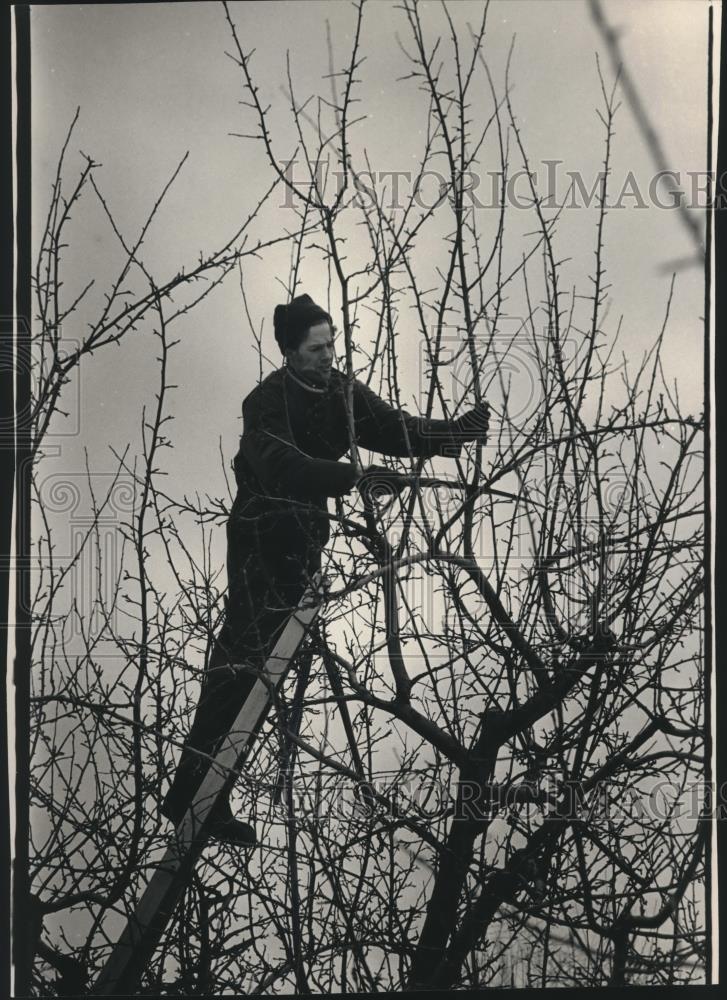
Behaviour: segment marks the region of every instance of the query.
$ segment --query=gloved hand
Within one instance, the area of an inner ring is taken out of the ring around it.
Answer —
[[[366,467],[355,484],[363,496],[371,500],[386,499],[401,492],[408,484],[408,478],[383,466],[373,464]]]
[[[453,435],[461,440],[467,441],[476,440],[485,443],[489,426],[489,415],[490,409],[487,403],[483,402],[463,414],[452,422]]]

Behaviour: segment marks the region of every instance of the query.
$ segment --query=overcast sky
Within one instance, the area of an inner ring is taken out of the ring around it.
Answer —
[[[101,163],[97,179],[125,235],[131,239],[183,155],[190,155],[144,245],[144,260],[160,282],[225,241],[271,183],[260,146],[230,135],[254,130],[250,110],[241,106],[240,72],[224,52],[233,48],[221,5],[215,3],[101,4],[32,7],[33,186],[35,235],[43,219],[58,152],[77,105],[81,116],[67,156],[71,174],[81,166],[80,149]],[[484,50],[496,86],[502,91],[506,55],[516,35],[511,71],[513,104],[532,165],[544,185],[546,162],[557,160],[557,197],[566,194],[566,171],[579,171],[590,189],[603,159],[603,128],[595,111],[601,104],[595,53],[609,83],[614,72],[586,3],[575,0],[495,0],[490,11]],[[227,460],[236,452],[242,399],[257,382],[250,329],[242,309],[239,285],[234,275],[177,328],[170,378],[176,385],[170,434],[176,450],[164,458],[170,493],[225,492],[217,444],[220,437]],[[696,0],[604,0],[605,15],[618,30],[624,58],[669,161],[690,192],[690,173],[705,170],[707,3]],[[337,69],[348,59],[355,17],[348,2],[263,2],[231,4],[244,50],[256,49],[252,65],[264,104],[270,104],[274,152],[281,162],[291,155],[296,141],[282,88],[288,51],[299,101],[313,94],[329,95],[326,20],[330,25]],[[410,70],[399,44],[410,47],[406,18],[395,2],[372,0],[364,13],[358,112],[368,115],[351,134],[355,156],[367,153],[376,171],[416,170],[426,129],[427,100],[414,81],[397,81]],[[624,346],[635,355],[651,344],[662,323],[672,263],[694,252],[678,213],[629,197],[607,217],[606,239],[611,329],[622,315]],[[113,469],[108,446],[138,448],[141,406],[151,404],[156,381],[156,343],[144,332],[84,365],[80,385],[71,389],[80,433],[58,439],[60,451],[47,470],[82,470],[85,446],[95,470]],[[118,245],[91,195],[76,208],[63,267],[67,297],[94,276],[96,297],[63,332],[71,340],[81,337],[119,260]],[[699,268],[680,268],[666,346],[667,369],[678,379],[683,400],[694,413],[702,409],[703,276]],[[283,298],[289,251],[281,248],[245,265],[244,277],[254,324],[262,323],[272,359],[272,310]],[[563,285],[588,291],[587,278],[593,259],[596,210],[582,208],[564,212],[557,239],[564,265]],[[619,191],[632,171],[645,197],[656,167],[626,102],[616,118],[612,191]],[[279,234],[294,221],[280,194],[252,230],[257,239]],[[436,285],[437,237],[447,230],[443,213],[418,253],[423,276]],[[325,303],[327,277],[318,259],[304,263],[302,288]],[[482,15],[480,2],[457,2],[450,9],[463,38]],[[447,28],[439,3],[422,3],[421,8],[430,40]],[[416,373],[420,346],[415,333],[400,342],[404,361]],[[488,90],[481,86],[482,118],[492,109]],[[514,292],[506,310],[516,317],[523,305]],[[516,222],[508,253],[521,254]],[[351,228],[351,253],[360,250],[358,229]],[[498,167],[482,154],[481,174]]]

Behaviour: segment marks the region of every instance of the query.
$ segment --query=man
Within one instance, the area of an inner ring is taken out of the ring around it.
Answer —
[[[255,682],[254,674],[242,668],[246,664],[260,670],[289,616],[297,606],[308,582],[320,569],[322,551],[329,537],[328,498],[342,497],[356,486],[363,490],[378,481],[394,490],[400,487],[396,474],[374,465],[362,472],[353,463],[339,461],[349,449],[344,376],[334,368],[334,331],[330,315],[305,294],[275,308],[274,332],[286,365],[270,375],[243,401],[243,434],[234,466],[238,490],[228,522],[228,593],[225,622],[216,641],[203,682],[200,701],[172,786],[162,805],[162,812],[177,824],[191,802],[207,768],[207,760],[196,751],[212,756],[233,722]],[[454,421],[416,418],[385,403],[359,381],[354,382],[353,404],[356,441],[361,447],[398,457],[456,454],[463,440],[485,439],[489,409],[484,403]],[[254,829],[233,817],[226,797],[217,808],[211,831],[212,837],[245,847],[255,844]]]

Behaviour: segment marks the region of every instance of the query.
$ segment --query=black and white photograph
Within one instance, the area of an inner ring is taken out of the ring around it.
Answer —
[[[13,25],[15,90],[16,310],[3,331],[3,379],[11,372],[16,431],[2,445],[12,455],[7,689],[12,997],[280,996],[621,987],[705,988],[719,983],[719,952],[713,546],[714,201],[722,4],[705,0],[217,0],[193,2],[16,4]]]

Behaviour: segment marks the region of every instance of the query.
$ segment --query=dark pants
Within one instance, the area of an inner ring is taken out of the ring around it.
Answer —
[[[164,804],[164,812],[177,823],[190,804],[206,773],[209,761],[194,751],[213,756],[230,728],[255,683],[255,674],[239,668],[244,664],[261,670],[292,612],[296,609],[310,579],[319,571],[321,563],[321,539],[293,528],[287,520],[260,519],[252,524],[239,517],[234,504],[228,525],[227,567],[229,588],[224,623],[216,639],[203,680],[198,706],[173,782]]]

